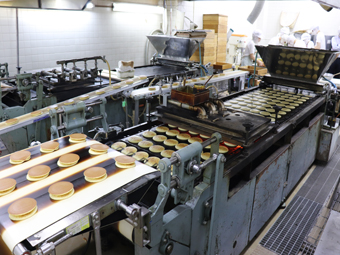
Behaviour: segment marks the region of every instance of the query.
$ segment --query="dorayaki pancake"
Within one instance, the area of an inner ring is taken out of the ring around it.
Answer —
[[[0,197],[8,194],[12,192],[15,188],[17,183],[15,179],[9,178],[3,178],[5,179],[0,179]]]
[[[204,152],[206,153],[201,153],[201,158],[204,160],[206,160],[210,158],[210,152]]]
[[[31,157],[31,153],[29,151],[25,151],[25,150],[23,151],[19,151],[12,154],[11,153],[10,159],[10,163],[13,164],[20,164],[24,162],[25,161],[29,160]]]
[[[224,154],[228,152],[230,150],[225,146],[221,146],[220,144],[219,148],[219,152],[220,154]]]
[[[285,108],[280,109],[285,112],[291,112],[291,109]]]
[[[167,138],[167,137],[163,135],[157,135],[153,137],[153,140],[156,142],[163,142],[168,139]]]
[[[72,183],[70,182],[65,181],[61,181],[56,183],[55,183],[49,187],[48,191],[49,193],[50,198],[53,200],[62,200],[66,199],[70,197],[74,194],[74,187]]]
[[[201,138],[197,137],[192,137],[187,141],[190,143],[198,142],[202,143],[203,141]]]
[[[271,108],[266,108],[266,111],[270,113],[275,113],[275,109]]]
[[[86,141],[86,137],[88,137],[84,134],[79,133],[75,133],[70,135],[69,136],[69,142],[74,143],[79,143],[84,142]]]
[[[45,165],[39,165],[32,167],[28,172],[27,177],[26,175],[27,180],[32,181],[37,181],[42,180],[48,177],[49,173],[50,173],[51,169],[49,166]]]
[[[276,118],[276,114],[270,114],[270,117],[275,118]],[[282,117],[281,115],[277,115],[277,117],[278,119]]]
[[[172,137],[176,137],[180,132],[177,130],[168,130],[166,133],[166,135]]]
[[[106,179],[107,177],[107,173],[105,168],[101,167],[91,167],[84,171],[84,176],[86,181],[91,182],[100,182]]]
[[[233,148],[237,146],[237,145],[224,141],[224,144],[228,147]]]
[[[167,127],[163,126],[159,126],[156,128],[156,132],[161,133],[165,133],[170,129]]]
[[[179,86],[179,82],[175,82],[171,85],[175,87],[178,86]],[[194,81],[196,79],[191,79]],[[197,82],[197,79],[196,80]]]
[[[94,92],[98,95],[104,94],[106,92],[103,90],[98,90]]]
[[[169,124],[168,123],[169,128],[176,129],[177,127],[177,126]]]
[[[55,104],[56,105],[49,106],[49,109],[58,109],[59,106]]]
[[[138,161],[142,161],[141,160],[143,161],[146,160],[149,156],[150,155],[146,152],[142,151],[139,151],[135,153],[133,157],[135,159]]]
[[[270,113],[265,111],[261,111],[260,114],[266,117],[271,115],[270,114]]]
[[[242,106],[246,106],[248,104],[245,102],[239,102],[238,105]]]
[[[179,150],[189,145],[185,143],[180,143],[176,145],[175,148],[177,150]]]
[[[177,139],[182,141],[186,141],[192,137],[190,135],[185,133],[180,133],[182,134],[178,134],[176,137]]]
[[[75,103],[76,102],[72,99],[68,99],[70,100],[65,101],[64,105],[71,105]]]
[[[206,135],[201,134],[200,133],[200,137],[204,139],[209,139],[211,137]]]
[[[143,138],[138,136],[132,136],[128,138],[128,141],[134,144],[138,144],[139,142],[143,140]]]
[[[148,90],[151,91],[155,91],[157,89],[154,87],[149,87]]]
[[[67,154],[66,154],[60,157],[57,163],[59,167],[69,167],[77,164],[80,158],[79,155],[71,153]]]
[[[42,111],[38,110],[38,111],[31,112],[30,115],[34,117],[36,117],[42,115]]]
[[[59,144],[58,142],[50,141],[51,142],[47,142],[40,145],[40,151],[44,153],[50,153],[59,149]]]
[[[261,110],[255,109],[251,109],[250,112],[253,113],[258,114],[260,111]]]
[[[99,155],[107,153],[107,152],[109,148],[110,147],[104,144],[94,144],[90,146],[89,153],[92,155]]]
[[[18,221],[27,219],[33,216],[37,211],[37,203],[35,199],[31,198],[23,198],[16,201],[9,206],[8,210],[9,218],[14,221]]]
[[[286,115],[288,113],[284,111],[279,111],[278,114],[281,115]]]
[[[178,130],[182,132],[187,132],[189,130],[182,128],[179,127]]]
[[[112,144],[111,148],[112,148],[119,151],[123,149],[127,146],[126,143],[122,142],[117,142],[113,144]]]
[[[140,141],[138,144],[139,147],[144,148],[148,148],[154,144],[150,141]]]
[[[197,136],[198,134],[198,133],[191,131],[189,131],[189,135],[190,134],[194,136]]]
[[[151,131],[145,131],[144,133],[143,131],[143,136],[147,138],[151,138],[155,136],[157,134],[155,132]]]
[[[127,146],[129,147],[124,148],[121,152],[124,154],[129,156],[132,155],[137,152],[137,149],[136,148],[132,146]]]
[[[160,158],[156,157],[150,157],[143,163],[149,166],[154,167],[158,166],[158,164],[160,160]]]
[[[116,163],[115,163],[117,167],[122,168],[131,168],[135,166],[135,159],[131,157],[127,156],[117,156],[115,159]]]
[[[162,146],[158,145],[154,145],[152,146],[148,149],[152,152],[156,153],[160,153],[164,150],[166,149]]]
[[[16,118],[12,118],[14,119],[10,119],[5,122],[7,125],[14,125],[18,123],[20,121]]]
[[[164,150],[161,152],[161,156],[168,158],[171,158],[172,153],[174,153],[174,151],[172,150]]]
[[[87,100],[89,97],[89,95],[82,95],[78,98],[82,101]]]
[[[164,141],[164,145],[171,147],[175,147],[178,143],[178,141],[174,139],[168,139]]]

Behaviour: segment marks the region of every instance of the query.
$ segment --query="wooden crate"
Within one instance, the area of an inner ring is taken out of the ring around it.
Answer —
[[[228,21],[228,16],[219,14],[203,14],[203,29],[214,29],[216,33],[227,33]]]
[[[206,29],[213,29],[218,33],[227,33],[227,25],[223,25],[211,24],[203,24],[203,28]]]
[[[216,62],[213,66],[214,70],[215,69],[223,70],[232,68],[232,64],[223,62]]]
[[[267,68],[263,67],[258,67],[257,65],[256,69],[256,73],[255,74],[259,75],[263,75],[267,74],[268,71]],[[251,75],[252,74],[254,73],[254,66],[241,66],[237,69],[245,71],[249,71]]]
[[[215,39],[215,30],[205,30],[206,34],[207,33],[206,37],[204,41],[208,39]]]

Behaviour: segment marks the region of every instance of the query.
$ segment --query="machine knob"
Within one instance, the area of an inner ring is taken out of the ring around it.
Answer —
[[[254,126],[251,122],[247,122],[242,124],[245,128],[247,132]]]

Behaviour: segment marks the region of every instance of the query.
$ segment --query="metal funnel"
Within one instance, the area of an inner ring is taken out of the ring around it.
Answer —
[[[203,42],[204,38],[185,38],[172,36],[162,35],[149,35],[148,38],[157,51],[162,57],[174,60],[184,61],[188,61],[193,54],[199,46],[199,43]]]

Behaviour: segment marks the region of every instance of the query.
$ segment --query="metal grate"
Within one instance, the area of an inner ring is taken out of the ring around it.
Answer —
[[[295,196],[289,205],[274,224],[261,241],[260,244],[266,248],[280,255],[289,255],[298,254],[299,250],[311,228],[319,212],[322,207],[322,205],[306,198],[299,196]]]

